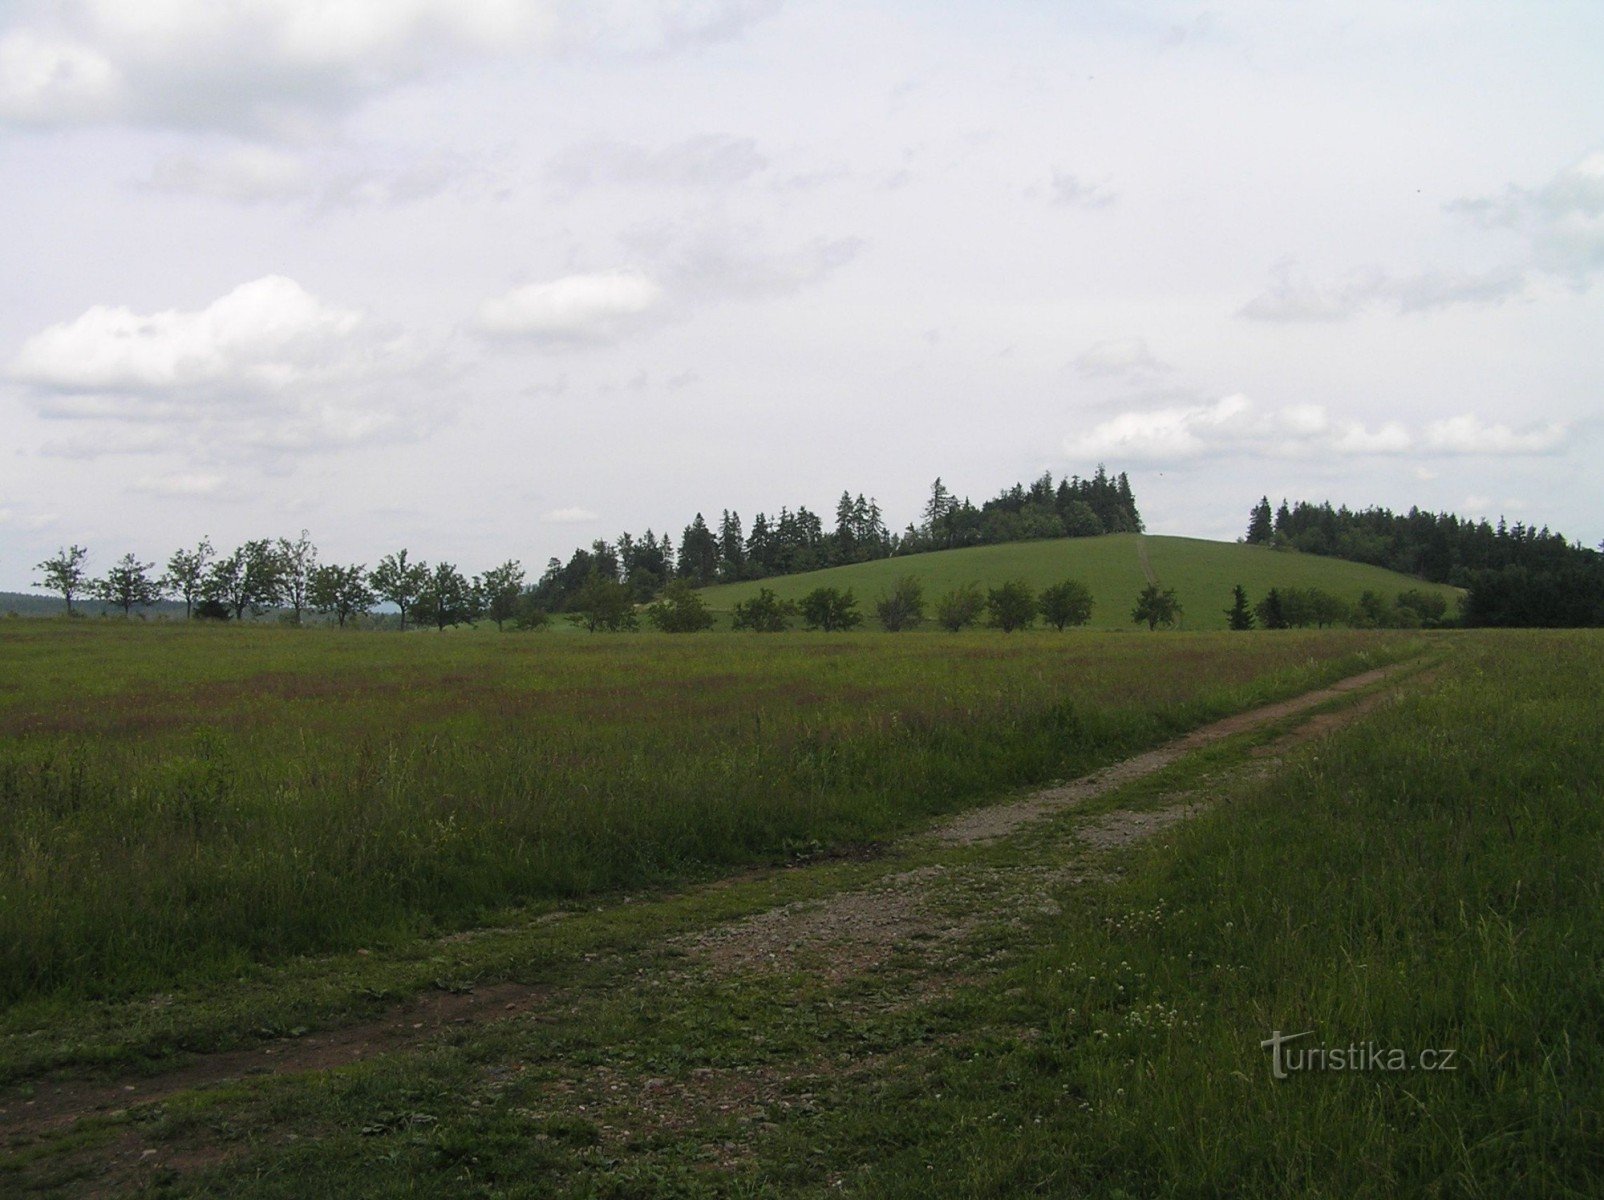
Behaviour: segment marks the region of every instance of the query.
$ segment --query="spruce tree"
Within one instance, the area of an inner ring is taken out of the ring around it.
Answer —
[[[1224,613],[1228,617],[1229,629],[1236,631],[1252,630],[1254,623],[1254,615],[1249,607],[1246,594],[1242,585],[1238,584],[1233,587],[1233,606]]]

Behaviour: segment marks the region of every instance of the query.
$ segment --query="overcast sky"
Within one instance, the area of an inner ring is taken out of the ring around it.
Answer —
[[[1258,496],[1421,507],[1545,524],[1593,546],[1603,538],[1604,4],[1182,3],[722,0],[0,0],[0,588],[25,589],[57,545],[86,543],[97,571],[128,550],[157,561],[208,533],[219,546],[308,528],[327,561],[368,561],[399,547],[473,571],[516,556],[537,574],[550,556],[616,533],[803,504],[829,515],[842,489],[876,495],[895,526],[914,518],[934,476],[978,502],[1017,478],[1126,469],[1151,532],[1235,538]]]

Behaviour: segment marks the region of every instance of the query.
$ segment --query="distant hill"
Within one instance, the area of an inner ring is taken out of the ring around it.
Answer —
[[[13,612],[20,616],[60,616],[65,614],[65,605],[59,594],[53,595],[45,592],[19,593],[0,591],[0,616]],[[184,618],[185,608],[181,601],[161,601],[154,605],[133,610],[136,615],[142,614],[147,618]],[[89,597],[75,597],[73,609],[94,617],[108,612],[121,616],[121,610]]]
[[[1011,579],[1022,579],[1038,589],[1071,577],[1088,584],[1095,598],[1091,628],[1132,629],[1131,610],[1150,573],[1166,588],[1174,588],[1185,612],[1181,627],[1196,630],[1224,629],[1233,585],[1241,583],[1254,604],[1272,587],[1316,587],[1353,602],[1367,589],[1392,599],[1403,590],[1415,589],[1445,596],[1452,612],[1459,590],[1360,563],[1253,545],[1140,534],[1117,534],[1099,537],[1018,542],[905,556],[744,583],[708,587],[700,593],[711,609],[722,613],[766,586],[783,599],[795,600],[821,585],[853,589],[868,620],[872,619],[872,602],[902,576],[915,576],[924,584],[927,605],[941,593],[970,582],[990,587]]]

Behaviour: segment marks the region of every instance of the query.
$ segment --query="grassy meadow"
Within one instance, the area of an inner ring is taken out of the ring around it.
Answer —
[[[449,637],[61,621],[0,624],[0,944],[9,992],[0,1013],[0,1110],[25,1126],[0,1142],[0,1191],[25,1195],[458,1197],[1213,1196],[1588,1196],[1604,1177],[1604,883],[1604,748],[1594,730],[1604,642],[1595,632],[753,636]],[[1077,806],[976,845],[919,836],[937,813],[1008,799],[1012,788],[1081,773],[1204,720],[1389,661],[1408,665],[1373,689],[1206,746]],[[1273,1072],[1263,1041],[1279,1030],[1301,1047],[1378,1049],[1401,1067]],[[329,1032],[374,1039],[371,1057],[275,1072],[262,1066]],[[139,1099],[193,1051],[234,1055],[210,1080]],[[74,1124],[25,1125],[57,1083],[88,1088]],[[459,998],[486,995],[478,1017],[415,1031],[430,998]]]
[[[1080,773],[1210,718],[1411,652],[1419,639],[1336,632],[1243,638],[1223,635],[742,636],[570,638],[342,634],[335,630],[17,621],[0,624],[0,1000],[50,995],[120,996],[296,954],[387,942],[470,924],[499,909],[626,888],[888,836],[940,812],[1015,786]]]
[[[1604,1171],[1604,814],[1604,745],[1596,735],[1596,698],[1604,672],[1604,638],[1588,633],[1502,633],[1458,639],[1448,669],[1374,718],[1310,747],[1272,777],[1246,780],[1172,839],[1137,852],[1120,882],[1074,898],[967,1007],[967,1021],[987,1033],[960,1039],[923,1072],[890,1081],[827,1120],[837,1160],[867,1163],[860,1193],[888,1197],[1042,1194],[1128,1196],[1597,1196]],[[1361,1048],[1361,1069],[1324,1067],[1273,1079],[1267,1040],[1274,1030],[1308,1036],[1285,1047]]]
[[[1255,603],[1273,587],[1319,588],[1352,603],[1369,589],[1391,600],[1401,591],[1416,589],[1444,596],[1452,613],[1460,591],[1366,564],[1251,545],[1166,536],[1120,534],[1089,538],[1066,538],[1001,544],[893,558],[746,583],[715,586],[700,591],[709,608],[724,614],[765,586],[781,598],[794,601],[821,585],[853,590],[863,611],[872,619],[872,602],[903,576],[914,576],[923,582],[927,607],[941,594],[970,582],[992,587],[1006,580],[1021,579],[1038,590],[1072,577],[1086,583],[1095,598],[1090,628],[1110,630],[1133,628],[1131,611],[1150,570],[1163,586],[1175,589],[1183,610],[1179,628],[1196,631],[1225,630],[1234,585],[1241,584]]]

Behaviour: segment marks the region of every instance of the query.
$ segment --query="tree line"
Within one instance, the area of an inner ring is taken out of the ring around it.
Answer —
[[[297,538],[255,539],[223,554],[205,537],[195,547],[176,550],[161,571],[129,552],[99,578],[89,574],[87,548],[75,544],[37,565],[42,576],[35,586],[61,594],[71,615],[75,599],[93,597],[130,615],[134,609],[173,599],[184,604],[186,618],[238,620],[276,610],[298,625],[309,612],[325,615],[343,627],[352,619],[367,616],[382,602],[395,606],[402,630],[410,619],[440,629],[488,617],[500,626],[526,610],[525,572],[514,559],[470,578],[449,561],[432,565],[411,559],[406,549],[385,556],[370,571],[365,564],[325,564],[304,529]]]
[[[900,534],[890,532],[876,499],[844,491],[837,503],[833,528],[804,506],[781,509],[777,517],[759,511],[747,527],[738,511],[723,509],[715,528],[700,512],[683,529],[677,546],[669,533],[622,534],[614,541],[598,540],[574,551],[566,561],[553,557],[533,589],[533,603],[549,612],[571,611],[591,598],[595,578],[623,583],[639,605],[651,601],[673,580],[684,580],[692,587],[754,580],[929,551],[1020,540],[1142,531],[1143,525],[1127,475],[1111,476],[1101,463],[1091,478],[1068,477],[1056,482],[1048,471],[1030,485],[1014,484],[977,508],[968,498],[958,499],[938,477],[918,522],[910,522]]]
[[[1497,524],[1412,508],[1404,515],[1377,506],[1360,510],[1301,501],[1291,507],[1284,499],[1274,511],[1265,496],[1251,510],[1244,541],[1366,563],[1465,589],[1460,615],[1464,624],[1474,626],[1567,627],[1604,625],[1604,555],[1542,528],[1499,520]]]

